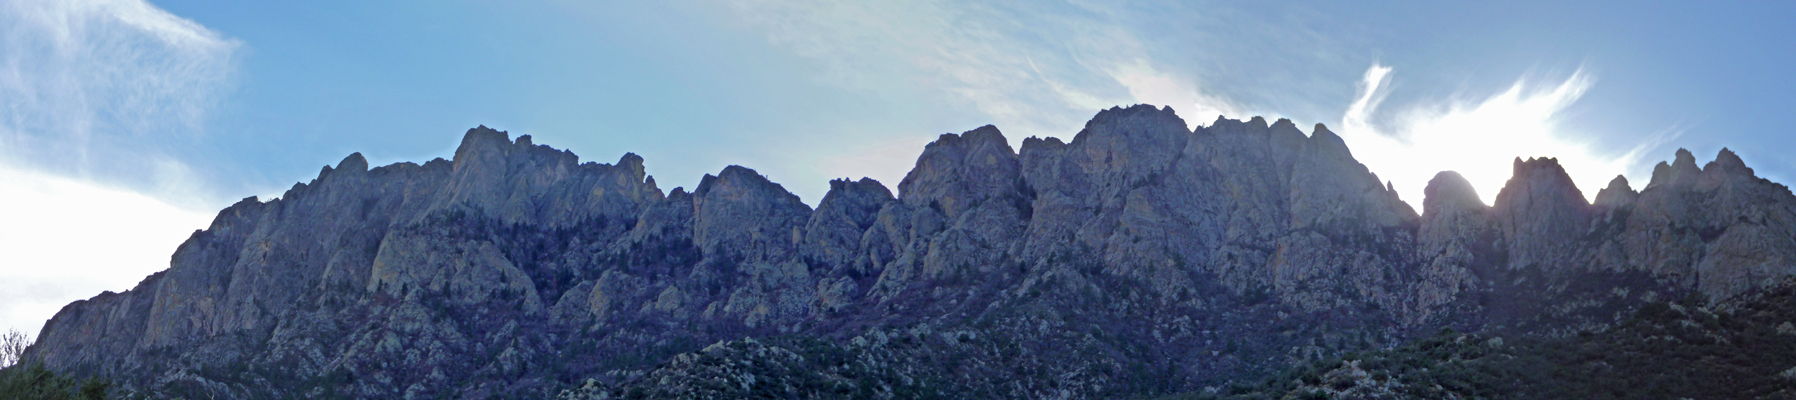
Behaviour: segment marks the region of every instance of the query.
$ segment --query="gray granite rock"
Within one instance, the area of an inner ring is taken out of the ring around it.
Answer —
[[[814,210],[764,176],[738,165],[707,176],[695,190],[659,190],[641,158],[629,153],[613,164],[582,163],[572,154],[480,126],[467,132],[453,159],[372,167],[357,153],[272,200],[244,199],[176,249],[170,266],[125,293],[106,293],[70,304],[50,320],[26,357],[62,371],[111,377],[121,389],[147,395],[222,398],[734,397],[763,394],[794,398],[923,396],[1022,398],[1129,397],[1221,385],[1281,366],[1352,350],[1385,347],[1444,328],[1547,334],[1598,328],[1642,303],[1693,295],[1721,304],[1796,274],[1796,199],[1786,187],[1760,178],[1729,150],[1702,168],[1682,149],[1637,193],[1619,176],[1589,204],[1554,158],[1516,159],[1513,177],[1490,206],[1456,173],[1442,172],[1428,184],[1420,215],[1354,157],[1341,138],[1319,124],[1306,134],[1289,120],[1217,120],[1193,131],[1170,109],[1143,105],[1101,111],[1071,140],[1026,138],[1018,150],[993,126],[938,137],[893,192],[873,179],[836,180]]]

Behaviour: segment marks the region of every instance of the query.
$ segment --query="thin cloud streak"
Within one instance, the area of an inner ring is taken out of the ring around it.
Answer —
[[[1071,136],[1096,110],[1139,103],[1170,105],[1185,115],[1208,115],[1190,122],[1206,122],[1217,114],[1237,114],[1240,107],[1204,92],[1196,77],[1168,73],[1154,62],[1142,40],[1115,19],[1124,18],[1101,7],[1065,12],[1007,3],[972,4],[942,1],[896,2],[783,2],[744,0],[730,2],[733,17],[774,44],[823,64],[827,73],[821,79],[842,87],[873,90],[890,85],[917,85],[986,115],[1016,143],[1026,136]]]
[[[1216,96],[1207,95],[1191,84],[1191,80],[1159,72],[1147,60],[1137,59],[1133,63],[1115,66],[1108,73],[1117,82],[1125,86],[1136,103],[1160,105],[1171,105],[1186,120],[1187,128],[1193,128],[1201,124],[1213,121],[1219,116],[1243,116],[1242,108],[1230,101]]]
[[[1194,127],[1221,115],[1244,119],[1264,107],[1246,105],[1206,90],[1200,78],[1170,71],[1129,26],[1126,13],[1106,12],[1104,6],[1078,12],[996,3],[969,4],[930,1],[898,3],[821,2],[799,4],[742,0],[731,3],[737,17],[773,43],[826,65],[826,79],[841,87],[876,89],[895,80],[947,93],[947,99],[980,111],[1016,141],[1028,136],[1066,136],[1076,132],[1096,109],[1136,103],[1170,105]],[[1341,123],[1341,130],[1363,162],[1394,183],[1405,199],[1418,204],[1427,181],[1440,170],[1456,170],[1473,182],[1483,200],[1490,203],[1508,177],[1515,157],[1559,157],[1588,197],[1618,174],[1630,172],[1642,155],[1667,139],[1641,145],[1621,155],[1598,151],[1559,124],[1565,110],[1585,94],[1595,80],[1581,68],[1560,82],[1517,81],[1503,92],[1484,96],[1457,96],[1385,110],[1395,69],[1376,63],[1367,69]],[[822,169],[832,172],[866,171],[839,165],[850,156],[827,159]]]
[[[0,162],[20,167],[129,185],[167,197],[195,203],[192,170],[168,154],[168,147],[192,143],[202,136],[204,122],[220,95],[228,89],[235,69],[234,57],[241,44],[140,0],[0,0],[0,111]]]
[[[1376,63],[1367,70],[1358,86],[1359,94],[1356,99],[1349,107],[1342,119],[1343,130],[1349,132],[1376,132],[1370,121],[1371,114],[1382,102],[1388,94],[1386,78],[1393,69]]]

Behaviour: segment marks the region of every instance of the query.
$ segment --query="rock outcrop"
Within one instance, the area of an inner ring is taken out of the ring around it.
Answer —
[[[1553,335],[1603,325],[1642,303],[1694,295],[1721,304],[1796,274],[1796,199],[1785,186],[1759,178],[1728,150],[1700,169],[1687,151],[1655,169],[1651,184],[1636,192],[1619,176],[1589,204],[1554,158],[1516,159],[1514,176],[1489,207],[1456,173],[1443,172],[1428,184],[1420,215],[1354,157],[1342,139],[1319,124],[1307,135],[1288,120],[1219,120],[1193,131],[1170,109],[1142,105],[1101,111],[1071,140],[1028,138],[1016,150],[995,126],[942,136],[928,146],[894,194],[881,182],[836,180],[815,210],[752,169],[731,165],[695,188],[661,191],[637,155],[603,165],[483,127],[469,130],[453,159],[370,168],[358,153],[273,200],[244,199],[178,248],[169,267],[124,293],[107,293],[68,305],[47,325],[26,357],[60,371],[105,376],[136,393],[227,398],[453,398],[587,396],[728,397],[758,393],[794,397],[937,395],[1018,398],[1117,397],[1194,390],[1344,351],[1387,347],[1441,328]]]

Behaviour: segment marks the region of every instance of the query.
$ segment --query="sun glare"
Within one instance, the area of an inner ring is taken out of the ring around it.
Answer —
[[[1545,88],[1519,80],[1505,91],[1483,99],[1454,99],[1409,107],[1389,115],[1386,124],[1371,123],[1384,96],[1391,68],[1375,64],[1367,71],[1360,85],[1359,96],[1342,118],[1343,135],[1358,159],[1383,179],[1392,181],[1402,198],[1420,211],[1423,190],[1435,174],[1446,169],[1458,172],[1473,184],[1483,202],[1490,205],[1511,175],[1514,158],[1556,157],[1588,200],[1617,175],[1624,174],[1637,162],[1646,144],[1620,156],[1607,156],[1591,151],[1590,143],[1578,140],[1577,134],[1560,128],[1558,122],[1561,112],[1578,100],[1592,86],[1592,78],[1581,69],[1556,84]]]

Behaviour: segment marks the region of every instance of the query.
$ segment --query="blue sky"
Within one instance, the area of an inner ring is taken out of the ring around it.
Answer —
[[[1170,105],[1193,125],[1206,125],[1218,114],[1291,118],[1301,126],[1322,122],[1346,137],[1358,157],[1417,205],[1422,184],[1438,170],[1459,170],[1490,200],[1507,177],[1511,157],[1559,156],[1588,196],[1618,173],[1643,187],[1651,166],[1684,146],[1705,162],[1726,145],[1769,179],[1788,184],[1796,175],[1796,138],[1784,120],[1796,112],[1796,15],[1789,3],[1497,2],[1005,2],[692,1],[638,2],[256,2],[97,0],[0,0],[0,192],[0,313],[0,324],[34,332],[61,304],[106,290],[123,290],[165,265],[173,247],[230,201],[253,195],[268,198],[358,150],[377,164],[449,157],[462,132],[480,123],[572,151],[591,161],[613,162],[626,152],[640,153],[663,189],[688,186],[730,164],[749,165],[815,205],[831,178],[870,176],[894,187],[926,142],[938,135],[994,123],[1016,143],[1029,136],[1071,137],[1100,108],[1138,103]]]

